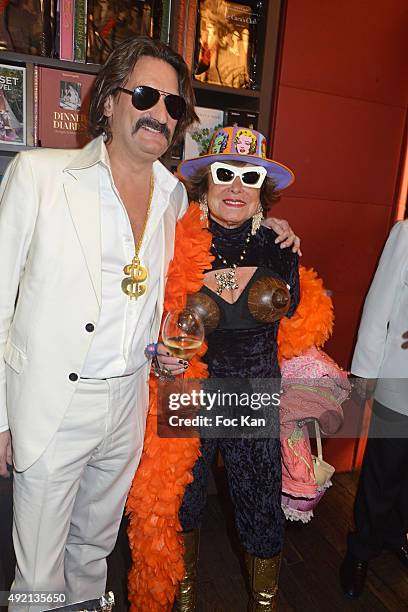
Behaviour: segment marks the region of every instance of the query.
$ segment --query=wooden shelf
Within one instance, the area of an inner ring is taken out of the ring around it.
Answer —
[[[196,99],[197,106],[213,108],[218,108],[223,110],[230,109],[243,109],[258,112],[260,104],[260,92],[251,90],[239,89],[215,85],[208,85],[197,81],[193,81],[193,85]]]
[[[89,64],[78,62],[73,62],[65,61],[54,58],[11,52],[12,51],[0,50],[0,61],[3,62],[25,64],[36,64],[42,66],[70,71],[81,72],[93,74],[97,74],[100,69],[100,64]]]
[[[226,95],[230,95],[242,97],[256,98],[260,98],[260,91],[256,90],[247,89],[239,88],[235,88],[227,86],[213,84],[209,84],[193,79],[193,85],[194,89],[202,90],[210,92],[217,92]]]
[[[273,132],[277,102],[275,93],[277,77],[279,70],[276,57],[282,44],[282,33],[286,12],[286,0],[263,0],[256,5],[263,6],[264,19],[263,28],[260,32],[258,55],[258,76],[261,86],[261,90],[241,89],[198,81],[193,79],[193,86],[198,106],[225,110],[230,109],[239,109],[257,112],[259,116],[258,123],[258,130],[269,137]],[[79,72],[91,74],[98,74],[101,65],[63,61],[59,59],[12,52],[5,50],[0,50],[0,62],[9,64],[36,65],[62,70]],[[174,0],[171,4],[172,10],[171,42],[177,49],[180,20],[180,7],[184,5],[178,0]],[[0,144],[0,156],[4,158],[24,149],[29,149],[29,146]]]
[[[37,147],[26,145],[17,144],[19,145],[12,145],[4,143],[0,143],[0,155],[11,153],[18,153],[19,151],[33,149]]]

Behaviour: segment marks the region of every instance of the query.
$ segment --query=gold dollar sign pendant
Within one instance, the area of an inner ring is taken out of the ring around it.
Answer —
[[[143,295],[146,291],[146,287],[145,283],[147,279],[148,275],[147,269],[140,262],[139,255],[150,212],[154,188],[153,174],[150,178],[150,190],[147,209],[142,229],[135,251],[135,255],[132,260],[132,263],[124,266],[123,271],[126,276],[122,281],[121,284],[122,291],[131,299],[135,300]]]
[[[148,274],[146,268],[140,264],[140,259],[136,256],[132,259],[132,263],[125,266],[123,270],[127,276],[122,280],[121,286],[124,293],[129,296],[130,299],[136,299],[142,296],[146,290],[146,286],[143,284],[147,279]]]

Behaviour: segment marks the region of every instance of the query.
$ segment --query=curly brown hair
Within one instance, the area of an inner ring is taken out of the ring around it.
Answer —
[[[211,162],[208,165],[198,170],[192,178],[186,179],[178,173],[178,176],[185,186],[190,200],[198,202],[204,195],[208,193],[208,189],[210,173],[210,168]],[[280,193],[276,187],[276,183],[273,178],[267,176],[262,185],[260,191],[260,200],[263,211],[266,214],[270,209],[274,202],[280,199]],[[247,165],[243,162],[233,161],[234,162],[228,161],[229,164],[240,166]]]
[[[179,95],[183,97],[186,103],[186,111],[184,115],[177,123],[172,144],[178,142],[183,138],[187,128],[198,119],[194,109],[195,99],[189,70],[183,58],[167,45],[159,41],[155,41],[148,37],[133,37],[120,43],[110,55],[98,74],[92,87],[89,115],[89,130],[91,135],[95,137],[104,134],[107,144],[112,140],[112,133],[109,126],[108,118],[104,113],[105,102],[109,96],[117,97],[119,93],[118,88],[126,85],[138,60],[145,56],[161,59],[171,65],[177,71],[179,90]]]

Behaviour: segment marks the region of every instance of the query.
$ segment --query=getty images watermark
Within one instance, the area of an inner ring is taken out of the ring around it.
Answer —
[[[345,381],[322,377],[314,379],[291,379],[290,384],[280,379],[218,379],[212,378],[204,380],[178,379],[173,382],[158,382],[158,401],[157,430],[160,437],[240,438],[244,437],[279,438],[280,434],[289,436],[303,420],[318,419],[322,435],[340,438],[408,438],[408,410],[405,405],[390,410],[382,407],[382,396],[389,398],[389,390],[397,389],[400,397],[408,397],[408,379],[378,379],[374,399],[361,396],[359,384],[350,379],[351,385],[347,399],[340,403],[338,389]],[[308,434],[314,435],[312,426]]]
[[[170,411],[179,411],[187,407],[191,407],[201,410],[216,412],[215,408],[220,409],[237,407],[257,411],[267,408],[280,406],[280,393],[254,392],[229,392],[220,390],[210,391],[193,389],[188,392],[174,392],[169,394],[168,407]],[[186,417],[179,413],[169,416],[169,426],[226,427],[236,427],[240,426],[253,427],[265,427],[267,419],[263,416],[256,416],[252,414],[245,414],[239,411],[236,416],[223,413],[212,416],[200,413],[193,417]]]
[[[269,437],[278,435],[279,427],[279,411],[281,396],[279,385],[269,379],[263,382],[259,379],[253,380],[219,379],[201,381],[179,380],[159,385],[159,403],[158,432],[161,437],[198,437],[206,438]]]

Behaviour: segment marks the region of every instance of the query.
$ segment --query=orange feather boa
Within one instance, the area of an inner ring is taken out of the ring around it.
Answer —
[[[149,383],[150,393],[144,448],[140,465],[133,480],[127,503],[127,512],[130,516],[129,539],[133,563],[129,575],[129,600],[131,604],[131,612],[171,612],[178,582],[182,579],[184,571],[182,538],[178,514],[186,486],[192,479],[192,469],[199,454],[199,438],[179,439],[159,438],[157,434],[157,385],[155,376],[151,376]],[[205,271],[210,269],[213,257],[210,253],[211,235],[201,224],[199,207],[193,203],[176,227],[174,258],[169,266],[164,305],[165,312],[185,306],[188,294],[198,292],[202,286]],[[294,317],[281,321],[278,338],[279,356],[289,358],[300,353],[313,344],[322,345],[331,333],[333,318],[331,300],[324,292],[322,283],[314,271],[300,268],[301,300]],[[204,345],[201,350],[191,361],[185,377],[199,379],[207,377],[207,367],[198,359],[207,351]]]

